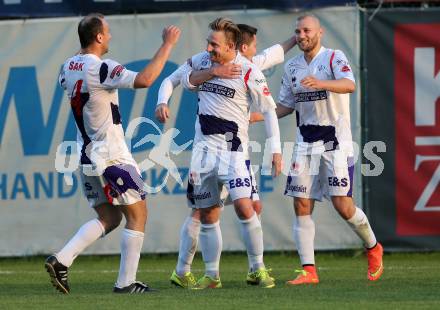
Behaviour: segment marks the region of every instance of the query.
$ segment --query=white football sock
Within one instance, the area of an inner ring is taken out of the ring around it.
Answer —
[[[248,266],[249,266],[248,268],[250,272],[253,271],[253,263],[250,256],[248,255],[247,254],[248,262]],[[260,221],[260,225],[262,223],[261,220],[262,220],[261,216],[261,212],[260,214],[257,214],[258,220]]]
[[[116,286],[120,288],[126,287],[136,281],[136,275],[138,267],[139,260],[144,238],[144,233],[139,231],[129,230],[131,229],[124,228],[122,232],[121,245],[121,254],[120,267],[117,281]]]
[[[248,219],[244,220],[240,220],[241,225],[240,226],[242,235],[247,251],[248,258],[252,272],[260,268],[264,268],[263,257],[264,246],[263,243],[263,234],[261,224],[255,212],[252,217]]]
[[[311,215],[306,215],[304,216],[296,216],[294,220],[293,232],[294,238],[297,248],[300,259],[302,265],[315,265],[314,252],[314,247],[315,225]]]
[[[67,267],[71,266],[75,258],[89,246],[99,238],[105,236],[105,229],[101,223],[98,219],[94,219],[82,225],[77,232],[62,249],[61,251],[55,254],[59,262],[63,265]]]
[[[198,240],[200,229],[201,224],[199,220],[195,219],[191,216],[188,216],[183,224],[180,232],[180,236],[179,253],[178,260],[176,268],[176,272],[179,276],[183,276],[185,273],[190,272],[192,263],[197,247]]]
[[[348,219],[347,222],[354,231],[363,241],[366,248],[371,248],[375,246],[377,241],[375,236],[372,230],[367,217],[365,214],[360,208],[356,207],[356,211],[352,218]]]
[[[200,245],[202,253],[203,260],[205,264],[205,274],[215,278],[219,278],[219,265],[222,248],[222,237],[220,228],[219,221],[213,224],[201,224],[200,239]]]

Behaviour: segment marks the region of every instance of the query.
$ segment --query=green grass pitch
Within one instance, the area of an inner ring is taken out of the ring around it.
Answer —
[[[148,282],[152,287],[160,289],[158,293],[139,295],[116,295],[111,292],[117,276],[119,258],[115,256],[80,256],[70,270],[71,295],[62,295],[50,285],[48,276],[43,267],[44,257],[0,259],[0,309],[116,309],[121,310],[144,309],[329,309],[440,309],[440,253],[387,254],[384,258],[385,268],[383,277],[375,283],[368,283],[366,276],[366,257],[359,251],[331,253],[318,253],[316,258],[321,283],[315,286],[289,287],[284,286],[285,281],[294,277],[294,270],[298,265],[298,259],[295,254],[269,253],[265,255],[266,265],[273,269],[272,275],[277,279],[277,286],[272,289],[264,289],[246,286],[247,259],[243,253],[222,254],[221,267],[222,289],[201,291],[192,291],[175,288],[169,282],[169,277],[175,265],[177,255],[146,255],[141,258],[137,279]],[[202,275],[201,255],[197,254],[193,270],[198,277]]]

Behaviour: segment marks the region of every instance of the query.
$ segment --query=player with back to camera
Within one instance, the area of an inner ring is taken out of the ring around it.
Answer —
[[[127,222],[122,232],[120,269],[113,291],[117,293],[143,293],[153,291],[148,285],[136,280],[136,276],[147,218],[147,210],[140,171],[126,144],[119,111],[118,88],[145,88],[150,86],[159,75],[180,35],[180,30],[175,26],[167,26],[162,33],[163,42],[148,65],[139,73],[128,70],[115,61],[101,57],[108,52],[111,36],[109,25],[102,14],[91,14],[81,19],[77,28],[81,47],[80,53],[66,60],[62,68],[59,79],[60,84],[67,92],[78,131],[77,140],[80,151],[81,179],[89,204],[96,212],[98,217],[84,224],[61,250],[47,258],[45,266],[56,289],[63,293],[69,293],[68,270],[76,257],[99,238],[103,237],[119,226],[123,215]]]

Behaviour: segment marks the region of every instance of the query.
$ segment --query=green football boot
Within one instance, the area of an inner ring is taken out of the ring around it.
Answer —
[[[271,277],[269,273],[270,269],[261,268],[253,272],[249,272],[246,280],[247,284],[253,285],[257,285],[264,288],[273,288],[275,285],[275,278]]]
[[[222,288],[222,285],[220,279],[221,278],[215,279],[207,275],[205,275],[197,281],[196,285],[192,288],[198,290],[210,288],[215,289]]]
[[[179,276],[176,272],[175,270],[174,270],[170,278],[171,283],[178,287],[189,289],[193,288],[196,284],[196,281],[194,275],[190,272],[185,273],[183,276]]]

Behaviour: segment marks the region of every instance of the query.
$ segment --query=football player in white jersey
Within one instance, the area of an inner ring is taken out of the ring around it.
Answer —
[[[274,103],[263,74],[256,66],[235,50],[239,40],[240,30],[230,19],[218,18],[210,24],[210,30],[207,40],[207,50],[190,58],[193,71],[189,71],[182,79],[184,87],[198,91],[199,107],[195,130],[196,131],[192,155],[190,180],[187,195],[194,207],[200,209],[201,225],[200,241],[203,259],[205,264],[205,274],[195,285],[195,289],[220,288],[219,265],[222,243],[222,238],[219,223],[220,207],[222,203],[220,195],[221,189],[225,184],[234,203],[235,210],[240,220],[242,234],[248,254],[252,262],[252,266],[258,286],[270,288],[275,286],[274,279],[269,276],[263,261],[263,244],[261,224],[252,206],[252,179],[246,163],[248,148],[249,109],[251,105],[264,114],[266,129],[276,176],[280,173],[281,166],[279,132]],[[242,72],[239,78],[229,79],[214,78],[206,82],[202,70],[230,62],[241,65]]]
[[[191,271],[191,266],[197,247],[200,230],[200,209],[193,208],[193,204],[189,203],[189,207],[191,207],[191,212],[182,225],[180,236],[179,253],[177,265],[170,278],[171,282],[177,286],[185,288],[191,288],[195,283],[195,279]],[[266,49],[260,54],[256,55],[257,41],[257,29],[251,26],[244,24],[237,25],[241,32],[241,40],[237,48],[241,54],[256,65],[260,70],[264,70],[283,62],[284,56],[296,43],[296,38],[293,36],[280,44],[277,44]],[[183,75],[192,67],[186,62],[182,65],[162,82],[158,96],[158,101],[156,111],[156,116],[159,121],[164,122],[168,119],[169,115],[168,101],[174,88],[178,86]],[[240,66],[232,63],[226,64],[210,68],[205,70],[207,74],[206,81],[215,76],[225,78],[231,78],[235,72],[241,72],[240,70],[234,71],[236,68],[241,70]],[[259,218],[262,210],[262,205],[260,201],[256,184],[254,184],[252,199],[253,207]],[[247,283],[251,284],[255,284],[255,274],[252,270],[252,263],[249,258],[249,272],[247,278]],[[223,199],[225,196],[229,197],[225,186],[221,192],[222,200],[226,200],[224,204],[232,204],[230,199]],[[251,167],[251,176],[253,180],[256,180]]]
[[[323,32],[319,21],[314,15],[305,15],[298,18],[296,24],[297,46],[304,52],[286,62],[277,108],[277,117],[283,117],[296,110],[297,129],[295,150],[286,186],[285,194],[294,197],[293,203],[296,216],[294,220],[293,233],[303,269],[295,279],[287,282],[288,286],[319,282],[314,259],[314,245],[315,225],[311,217],[315,200],[329,199],[339,214],[362,240],[367,250],[368,262],[368,279],[372,281],[378,280],[383,271],[383,248],[377,241],[366,216],[363,211],[355,206],[352,196],[354,162],[350,123],[349,96],[355,89],[355,80],[347,59],[342,51],[329,49],[320,45]]]
[[[136,280],[137,269],[143,242],[147,213],[143,184],[139,170],[125,142],[119,111],[118,88],[145,88],[150,86],[160,73],[180,35],[180,30],[175,26],[169,26],[162,31],[163,43],[147,66],[139,73],[128,70],[114,60],[100,58],[108,52],[111,36],[108,23],[101,14],[92,14],[83,18],[78,25],[78,33],[81,46],[80,53],[67,60],[62,68],[59,79],[61,86],[66,89],[78,130],[77,143],[80,151],[81,175],[84,190],[90,206],[96,211],[98,217],[84,224],[61,250],[47,259],[45,265],[54,286],[61,292],[67,294],[70,290],[67,278],[68,269],[79,254],[99,238],[109,233],[119,225],[123,215],[127,222],[122,232],[121,245],[121,257],[119,274],[113,290],[116,293],[144,293],[152,290],[145,284]]]

